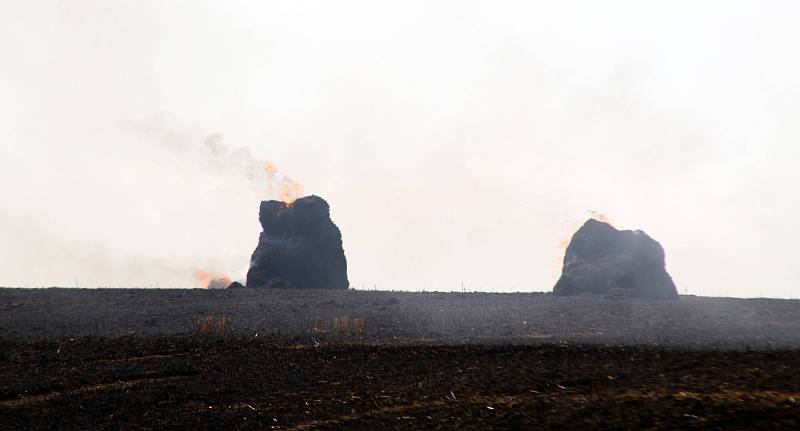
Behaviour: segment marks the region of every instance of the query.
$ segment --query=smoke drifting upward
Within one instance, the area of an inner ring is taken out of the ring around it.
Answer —
[[[7,285],[32,286],[141,287],[225,287],[234,279],[244,279],[253,245],[252,240],[260,229],[255,216],[260,201],[266,199],[295,199],[293,195],[282,190],[287,180],[277,177],[278,165],[256,155],[248,146],[229,144],[228,136],[181,124],[178,120],[161,115],[142,118],[110,121],[81,134],[81,145],[49,146],[47,157],[18,158],[17,169],[11,163],[6,171],[24,185],[14,188],[4,188],[0,194],[0,211],[15,227],[12,233],[3,237],[6,245],[16,250],[15,256],[0,259],[0,271],[6,278],[0,282]]]
[[[194,272],[194,277],[198,287],[210,289],[223,289],[228,287],[232,282],[230,277],[223,275],[215,275],[202,269],[196,269]]]
[[[275,178],[275,174],[279,171],[277,164],[271,161],[264,162],[264,170],[266,174],[267,186],[267,192],[271,195],[274,189],[273,183]]]
[[[281,179],[280,191],[279,196],[281,201],[285,202],[286,204],[291,205],[295,200],[303,195],[304,189],[303,185],[286,176]]]
[[[289,205],[291,205],[295,200],[303,195],[304,189],[303,185],[296,181],[285,175],[281,178],[277,187],[275,183],[275,176],[280,171],[276,163],[271,161],[264,162],[264,170],[266,174],[267,190],[270,195],[277,189],[278,191],[278,198],[283,202]]]
[[[231,148],[226,143],[223,133],[212,133],[203,137],[201,146],[196,144],[201,141],[195,136],[201,132],[190,130],[177,130],[166,126],[166,120],[160,115],[147,122],[140,123],[132,130],[137,130],[150,139],[154,139],[179,157],[194,158],[203,165],[205,170],[219,180],[229,176],[237,176],[247,179],[253,189],[257,191],[256,196],[251,205],[255,209],[259,200],[276,198],[290,205],[303,194],[304,186],[286,175],[277,180],[276,176],[280,170],[276,162],[269,160],[259,160],[253,157],[249,147],[240,146]],[[201,288],[226,288],[231,282],[231,278],[225,275],[216,275],[202,267],[194,270],[194,279]],[[236,268],[225,267],[224,273],[242,272]],[[221,236],[217,239],[225,246],[226,236]],[[213,261],[212,266],[216,267],[225,266]],[[214,260],[213,256],[205,258]]]
[[[610,213],[619,226],[640,228],[659,240],[667,251],[667,268],[678,286],[696,294],[735,296],[797,296],[800,268],[793,260],[800,237],[800,203],[789,186],[798,183],[800,63],[791,53],[799,34],[800,4],[793,2],[725,2],[594,2],[514,2],[491,8],[479,2],[396,2],[389,8],[370,2],[314,2],[314,15],[296,2],[102,2],[44,2],[0,2],[0,50],[15,60],[0,70],[0,240],[0,285],[80,286],[192,286],[194,268],[239,279],[245,275],[258,231],[258,200],[291,200],[302,193],[295,179],[333,203],[332,217],[344,235],[352,284],[388,289],[451,290],[463,284],[474,290],[550,290],[559,275],[547,267],[593,207]],[[168,113],[126,123],[154,112]]]
[[[247,179],[255,190],[262,190],[263,194],[252,202],[254,209],[260,199],[276,198],[290,205],[303,194],[303,185],[286,175],[278,180],[276,176],[280,170],[277,164],[272,160],[263,161],[252,157],[250,148],[242,146],[231,148],[225,143],[224,135],[220,133],[213,133],[203,137],[201,146],[194,145],[197,139],[193,139],[192,132],[180,131],[165,127],[163,118],[157,116],[155,125],[139,130],[149,130],[149,137],[154,137],[163,145],[181,157],[190,156],[199,156],[200,161],[206,165],[205,169],[214,175],[223,178],[230,175],[237,175]],[[200,287],[209,289],[226,288],[232,281],[228,275],[216,275],[203,268],[194,269],[194,279]],[[226,273],[235,272],[236,268],[225,268]],[[227,239],[222,236],[218,239],[223,242]],[[213,266],[221,266],[213,262]],[[263,170],[257,168],[263,166]]]
[[[155,142],[175,155],[189,162],[193,160],[203,165],[202,169],[220,176],[237,175],[247,179],[254,189],[263,191],[261,198],[277,198],[289,204],[303,193],[303,185],[286,175],[278,180],[276,175],[280,170],[277,163],[271,160],[260,160],[252,156],[252,150],[246,146],[230,147],[225,141],[225,136],[218,132],[206,134],[195,128],[177,128],[170,125],[164,115],[158,115],[145,119],[125,122],[122,127],[130,133]]]

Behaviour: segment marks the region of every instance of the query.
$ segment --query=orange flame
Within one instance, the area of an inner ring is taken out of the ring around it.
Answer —
[[[592,210],[589,210],[590,216],[591,218],[601,222],[606,223],[614,227],[614,224],[613,224],[605,213],[600,212]]]
[[[287,176],[284,176],[281,181],[280,190],[280,200],[284,202],[290,207],[294,201],[303,194],[304,189],[303,185]]]
[[[196,269],[194,272],[194,276],[195,280],[200,287],[210,289],[223,289],[228,287],[233,282],[227,275],[216,275],[202,269]]]
[[[287,176],[285,175],[280,179],[279,190],[279,199],[284,202],[287,206],[291,206],[296,199],[303,195],[304,189],[303,185]],[[276,163],[271,161],[266,161],[263,166],[266,173],[268,183],[267,184],[268,191],[271,195],[275,187],[275,175],[278,173],[279,169]]]

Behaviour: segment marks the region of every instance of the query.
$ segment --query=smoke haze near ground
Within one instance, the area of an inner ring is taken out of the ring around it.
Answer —
[[[17,2],[0,5],[0,161],[0,286],[194,286],[197,268],[242,280],[258,236],[258,200],[277,196],[268,189],[263,162],[269,160],[304,186],[305,193],[324,196],[343,235],[351,282],[355,288],[507,291],[550,290],[558,276],[564,241],[594,210],[605,214],[620,228],[641,228],[664,245],[669,270],[682,294],[795,297],[800,274],[796,250],[800,202],[793,189],[798,182],[800,59],[794,54],[800,6],[792,2],[528,2],[281,2]]]

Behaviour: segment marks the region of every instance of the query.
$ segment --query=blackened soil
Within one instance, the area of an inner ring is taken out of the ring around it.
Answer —
[[[22,289],[0,288],[0,338],[23,342],[90,336],[115,337],[131,334],[158,336],[191,332],[195,318],[209,315],[227,320],[231,330],[258,336],[303,337],[308,341],[326,339],[349,343],[412,344],[531,344],[568,342],[574,344],[614,344],[708,348],[753,349],[800,348],[800,300],[685,297],[666,301],[596,296],[561,297],[540,293],[465,293],[335,290],[227,289]]]
[[[0,348],[0,429],[240,429],[554,429],[792,429],[800,426],[800,350],[761,351],[728,351],[568,345],[440,346],[305,345],[249,339],[171,335],[150,337],[86,338],[35,343],[5,342]]]

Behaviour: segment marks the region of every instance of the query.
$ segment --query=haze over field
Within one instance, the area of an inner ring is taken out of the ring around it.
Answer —
[[[342,231],[351,282],[355,288],[453,290],[515,291],[550,290],[558,277],[564,242],[593,210],[607,215],[618,228],[642,228],[665,247],[668,270],[682,294],[795,297],[800,280],[800,199],[798,195],[800,57],[795,55],[800,5],[794,2],[631,1],[579,2],[239,2],[157,1],[5,2],[0,7],[0,150],[0,286],[192,287],[197,269],[243,279],[260,230],[258,200],[279,197],[284,176],[331,203],[332,217]],[[271,182],[263,164],[269,160],[279,168]]]

